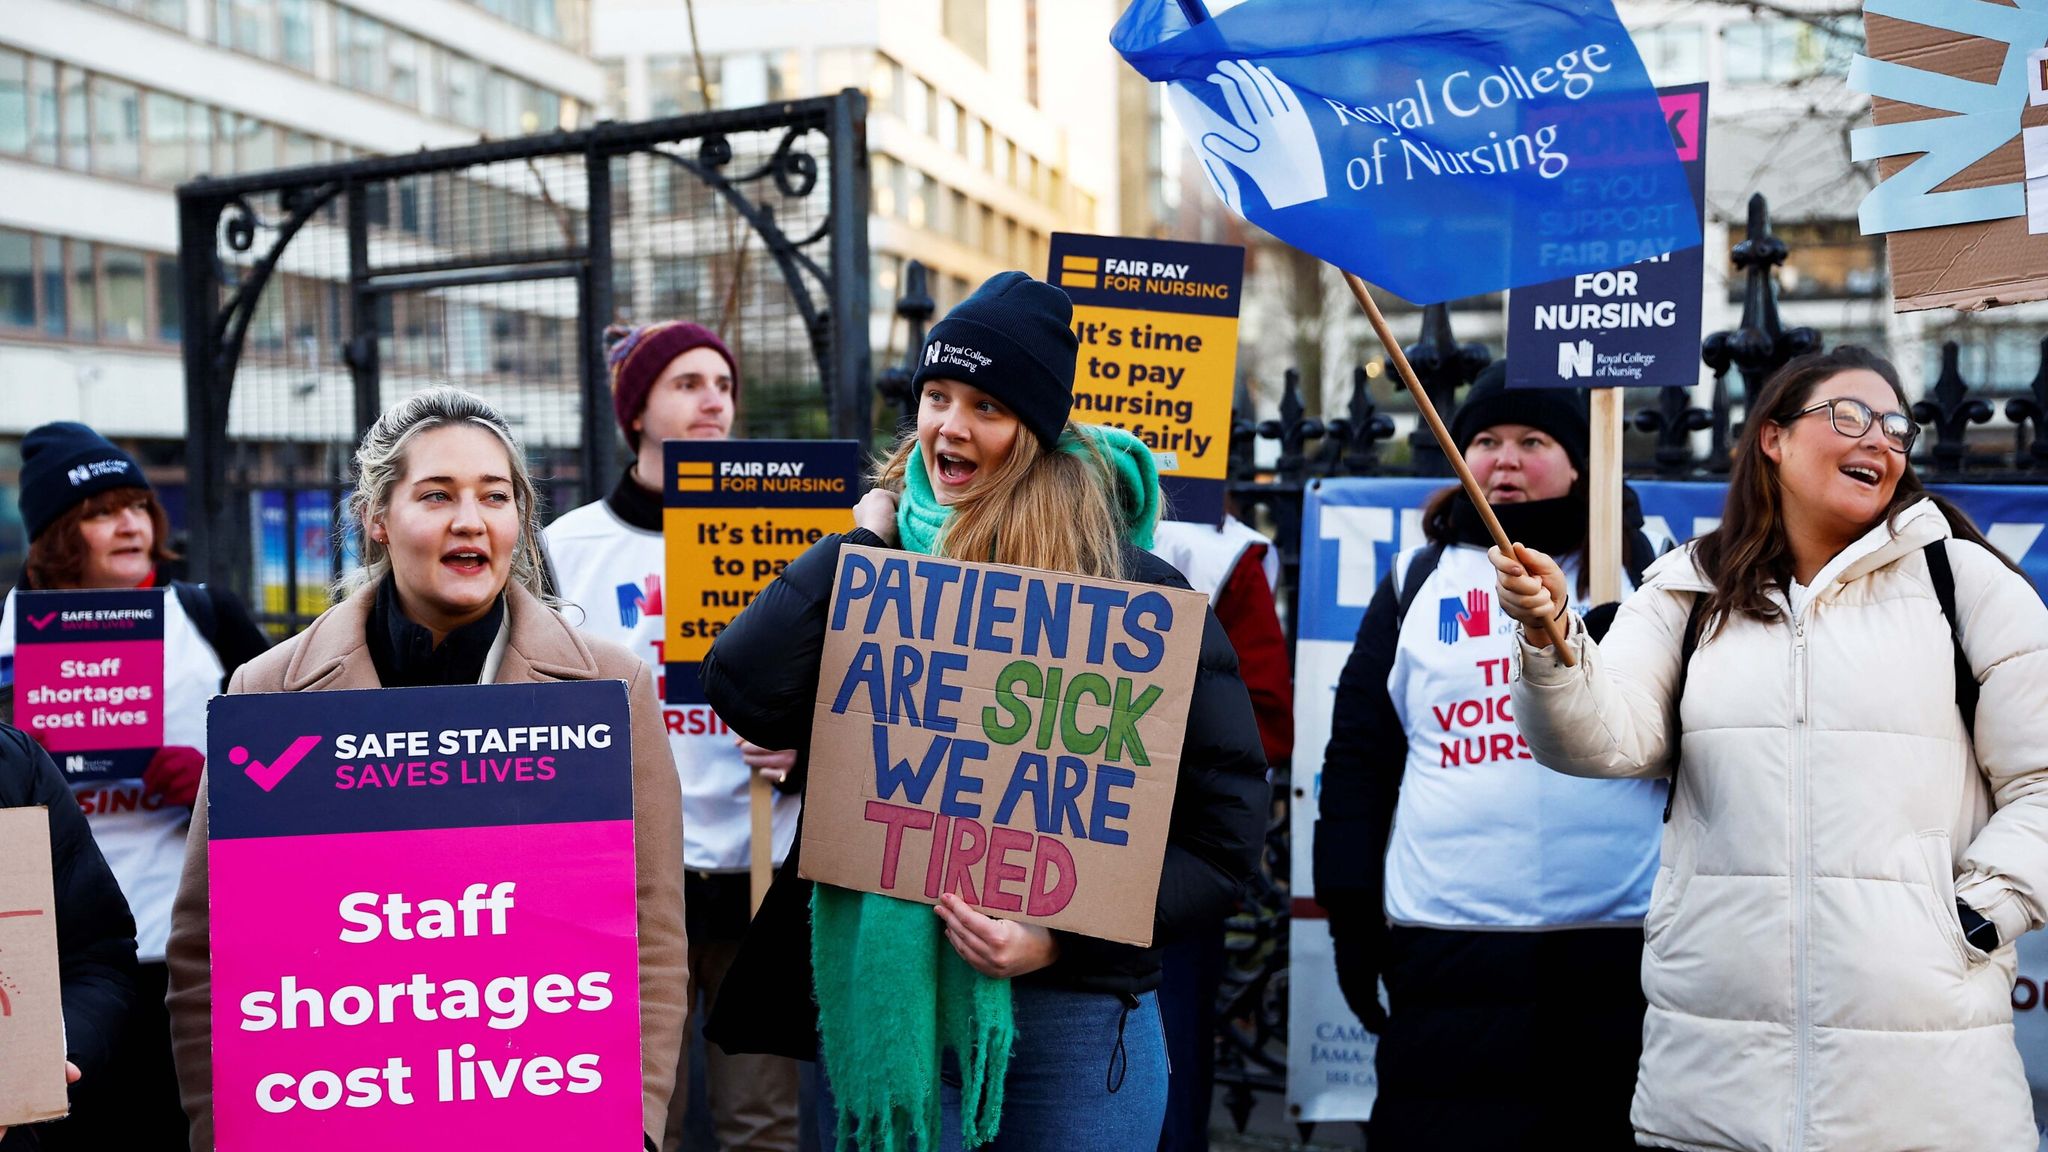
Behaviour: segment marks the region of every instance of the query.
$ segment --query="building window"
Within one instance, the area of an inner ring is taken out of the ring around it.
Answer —
[[[959,121],[961,113],[957,104],[949,98],[941,97],[936,101],[935,114],[935,139],[942,148],[950,152],[958,152],[961,146],[960,141]]]
[[[267,0],[217,0],[215,7],[214,41],[220,46],[268,60],[278,56],[275,22],[275,6]]]
[[[308,72],[314,71],[315,64],[313,30],[314,14],[313,0],[279,0],[279,61],[289,66]]]
[[[388,98],[412,108],[420,105],[420,87],[419,80],[421,47],[419,41],[409,35],[386,28],[386,69],[387,81],[383,91]]]
[[[871,159],[871,210],[875,215],[884,219],[894,218],[898,209],[893,182],[895,164],[885,155],[874,155]]]
[[[459,124],[481,130],[486,124],[481,67],[475,60],[449,52],[443,58],[446,87],[445,97],[447,118]]]
[[[112,341],[142,342],[147,339],[149,328],[147,320],[148,300],[146,264],[142,252],[103,246],[100,250],[100,281],[105,310],[101,338]]]
[[[95,289],[93,254],[89,242],[71,239],[66,245],[67,283],[67,308],[69,319],[69,336],[89,342],[98,336],[98,304]]]
[[[941,0],[941,35],[979,64],[987,67],[987,0]]]
[[[96,75],[92,80],[92,107],[95,123],[92,150],[94,171],[103,174],[135,178],[141,175],[141,135],[139,94],[134,86]]]
[[[384,24],[344,9],[337,12],[336,21],[338,79],[345,86],[359,91],[382,94],[384,85]]]
[[[885,112],[901,119],[904,114],[904,86],[900,65],[887,57],[877,55],[870,77],[870,98],[875,112]]]
[[[175,257],[155,254],[152,259],[156,306],[155,321],[155,335],[158,340],[175,343],[182,340],[182,286]]]
[[[188,145],[188,102],[176,97],[152,92],[145,99],[144,177],[152,182],[170,184],[183,180],[195,173]]]
[[[988,143],[990,130],[985,122],[976,117],[969,117],[966,121],[964,136],[966,158],[974,168],[986,169],[988,162]]]
[[[929,88],[922,80],[914,75],[905,75],[905,98],[903,110],[904,118],[913,131],[931,136],[931,96]]]
[[[28,78],[29,58],[19,53],[0,49],[0,152],[22,154],[28,150],[30,135],[30,109]]]
[[[927,196],[929,183],[921,171],[906,166],[903,170],[906,177],[905,220],[912,228],[924,228],[929,219]]]
[[[59,101],[62,113],[63,162],[66,167],[84,171],[90,167],[90,141],[86,74],[76,68],[62,67],[58,74]]]
[[[28,109],[31,121],[29,147],[30,158],[45,163],[57,163],[60,119],[55,63],[44,59],[32,59],[29,64]]]
[[[707,60],[706,67],[710,74],[708,85],[697,76],[693,58],[686,55],[648,56],[647,69],[650,116],[657,118],[698,112],[706,110],[706,92],[708,87],[711,101],[716,101],[722,65],[715,59]]]
[[[1635,30],[1633,38],[1652,80],[1659,85],[1674,85],[1706,81],[1705,28],[1695,24],[1671,24]]]
[[[63,241],[47,236],[40,239],[39,266],[42,289],[43,329],[49,335],[62,337],[68,329],[66,309],[67,299]]]
[[[1792,82],[1820,75],[1845,75],[1849,61],[1863,46],[1860,24],[1851,16],[1818,23],[1787,19],[1763,19],[1727,25],[1722,29],[1725,77],[1730,84],[1768,84]]]
[[[1884,256],[1885,244],[1883,235],[1864,236],[1855,218],[1841,220],[1773,222],[1773,232],[1786,243],[1791,254],[1778,276],[1782,299],[1836,299],[1878,296],[1884,292],[1886,280]],[[1742,277],[1730,277],[1728,299],[1740,303],[1744,286]],[[1744,229],[1730,228],[1729,241],[1731,248],[1746,238]]]
[[[629,106],[627,76],[624,60],[608,60],[602,64],[605,80],[605,94],[601,114],[603,118],[623,121],[629,117]]]
[[[0,228],[0,327],[32,329],[36,322],[35,293],[34,246],[31,237],[26,233]]]
[[[156,23],[182,31],[186,28],[186,9],[184,0],[90,0],[101,6],[128,13]]]

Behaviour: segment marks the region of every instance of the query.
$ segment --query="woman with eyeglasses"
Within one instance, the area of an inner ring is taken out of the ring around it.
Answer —
[[[1557,564],[1532,549],[1492,553],[1502,606],[1520,624],[1514,713],[1539,762],[1580,777],[1676,776],[1646,928],[1643,986],[1649,1005],[1631,1119],[1640,1145],[1686,1149],[2033,1150],[2039,1140],[2013,1030],[2014,939],[2048,919],[2048,606],[1957,510],[1924,491],[1907,458],[1917,432],[1892,365],[1864,349],[1847,346],[1793,359],[1760,390],[1738,445],[1721,527],[1658,563],[1597,645],[1570,611]],[[1540,625],[1563,615],[1576,667],[1558,661]]]

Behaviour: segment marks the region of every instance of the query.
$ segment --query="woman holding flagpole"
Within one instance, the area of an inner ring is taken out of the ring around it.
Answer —
[[[1578,781],[1553,774],[1531,759],[1505,701],[1512,623],[1490,611],[1489,533],[1461,485],[1433,495],[1421,514],[1427,544],[1399,555],[1375,593],[1339,680],[1320,786],[1314,861],[1315,899],[1326,909],[1339,984],[1355,1014],[1380,1036],[1370,1141],[1375,1152],[1491,1146],[1506,1148],[1629,1148],[1628,1103],[1640,1050],[1644,1002],[1635,978],[1641,962],[1641,925],[1657,863],[1662,786],[1652,781]],[[1516,538],[1539,541],[1562,557],[1580,605],[1586,604],[1588,418],[1583,394],[1565,389],[1507,389],[1505,366],[1497,362],[1478,376],[1450,429],[1493,511]],[[1630,499],[1628,584],[1633,588],[1656,549]],[[1555,1057],[1567,1038],[1575,1053],[1567,1073]]]
[[[1597,644],[1569,605],[1559,564],[1535,548],[1491,552],[1502,607],[1519,623],[1513,709],[1538,761],[1571,776],[1676,780],[1647,921],[1642,979],[1649,1005],[1631,1119],[1640,1144],[1681,1149],[2033,1150],[2039,1139],[2013,1028],[2014,940],[2048,920],[2048,607],[1960,513],[1924,491],[1908,460],[1917,431],[1892,365],[1862,348],[1848,346],[1792,359],[1755,396],[1736,453],[1721,527],[1661,561]],[[1577,667],[1565,667],[1539,627],[1562,615]]]
[[[620,647],[580,635],[543,598],[538,499],[522,450],[502,415],[479,398],[452,388],[436,388],[394,405],[369,428],[355,454],[357,478],[348,511],[361,536],[362,565],[342,579],[337,602],[302,632],[241,670],[229,692],[281,692],[608,679],[626,682],[630,704],[638,919],[643,1122],[649,1148],[664,1126],[685,1017],[686,958],[680,854],[681,797],[648,666]],[[170,1011],[180,1085],[190,1122],[192,1152],[211,1152],[213,1139],[210,967],[208,954],[207,821],[203,804],[195,813],[170,933]]]
[[[1153,1148],[1167,1101],[1164,1045],[1154,991],[1159,981],[1158,946],[1227,912],[1259,858],[1269,804],[1260,739],[1227,637],[1207,613],[1156,908],[1154,948],[1133,947],[986,916],[948,892],[936,907],[802,881],[793,851],[755,922],[707,1033],[730,1050],[767,1050],[808,1059],[820,1049],[839,1117],[833,1141],[865,1150]],[[798,559],[719,636],[701,669],[706,695],[736,731],[762,746],[798,748],[797,775],[806,771],[830,587],[842,542],[1183,587],[1180,575],[1143,550],[1160,510],[1159,484],[1149,450],[1126,432],[1069,422],[1077,348],[1066,294],[1016,271],[993,277],[934,327],[914,383],[921,395],[916,427],[881,466],[875,487],[856,508],[856,530],[822,540]]]

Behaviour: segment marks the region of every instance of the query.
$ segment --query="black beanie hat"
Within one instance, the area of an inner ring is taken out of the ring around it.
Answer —
[[[912,387],[934,378],[956,380],[984,391],[1010,409],[1047,449],[1055,447],[1072,407],[1078,341],[1071,327],[1072,303],[1062,290],[1016,270],[993,276],[931,328]]]
[[[1452,437],[1461,452],[1468,449],[1474,437],[1486,428],[1502,424],[1518,424],[1536,428],[1550,435],[1565,450],[1574,467],[1584,472],[1589,444],[1589,422],[1583,390],[1558,388],[1507,388],[1505,362],[1495,361],[1479,373],[1462,404],[1456,409],[1450,425]]]
[[[46,424],[29,431],[22,441],[19,508],[31,543],[70,508],[101,492],[124,487],[150,488],[140,466],[133,458],[86,425],[69,421]]]

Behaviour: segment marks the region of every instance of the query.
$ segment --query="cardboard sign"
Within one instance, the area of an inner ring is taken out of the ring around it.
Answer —
[[[1190,591],[849,546],[840,550],[814,716],[801,871],[807,879],[929,903],[950,891],[988,914],[1142,946],[1148,945],[1206,609],[1206,597]]]
[[[1858,211],[1863,234],[1888,233],[1889,271],[1897,311],[1950,307],[1967,310],[2048,298],[2048,77],[2047,20],[2040,12],[1988,2],[1929,4],[1915,0],[1869,0],[1865,12],[1866,53],[1851,61],[1849,87],[1872,95],[1872,125],[1851,132],[1851,159],[1876,162],[1880,182],[1865,196]]]
[[[855,441],[724,441],[668,441],[664,443],[663,535],[666,552],[666,596],[659,586],[646,590],[654,602],[641,610],[664,616],[664,701],[673,704],[705,704],[696,670],[718,633],[797,556],[826,534],[850,532],[854,525],[851,509],[860,494],[861,455]]]
[[[1693,386],[1698,380],[1703,281],[1703,248],[1695,246],[1607,271],[1585,274],[1511,291],[1507,311],[1507,379],[1509,387]],[[1676,146],[1699,225],[1703,227],[1706,160],[1707,84],[1697,84],[1659,89],[1663,119],[1633,124],[1616,123],[1605,131],[1659,139],[1666,134]],[[1594,167],[1562,178],[1579,186],[1584,205],[1573,215],[1584,216],[1595,243],[1606,219],[1617,231],[1627,231],[1635,214],[1633,202],[1650,193],[1637,174],[1619,175]]]
[[[1129,430],[1153,450],[1171,517],[1215,525],[1222,521],[1236,365],[1244,250],[1239,247],[1062,233],[1051,236],[1049,281],[1065,290],[1074,303],[1073,325],[1080,343],[1072,420]]]
[[[65,1054],[48,809],[41,806],[0,809],[0,930],[0,1128],[60,1118],[69,1111],[64,1069]]]
[[[139,778],[163,740],[165,593],[162,589],[22,592],[16,598],[14,724],[30,732],[53,757],[70,782]]]
[[[603,681],[216,697],[209,706],[208,788],[214,1102],[217,1149],[313,1152],[412,1147],[639,1147],[642,1127],[636,892],[629,709],[623,684]]]

